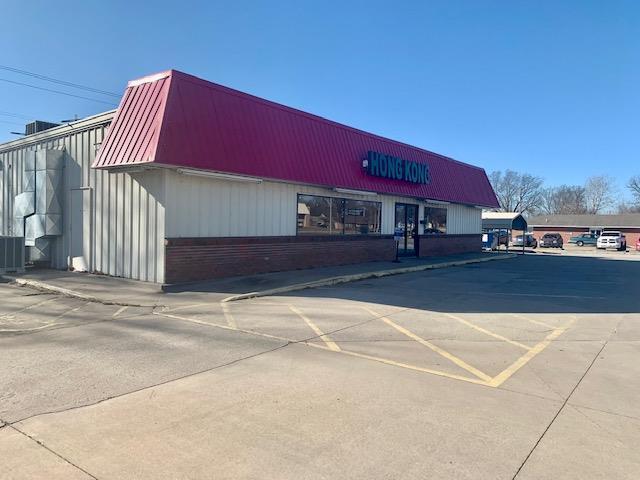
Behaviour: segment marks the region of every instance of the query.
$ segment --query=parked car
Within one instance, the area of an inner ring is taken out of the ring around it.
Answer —
[[[626,243],[626,238],[622,232],[616,231],[604,231],[598,239],[597,242],[597,248],[600,249],[614,248],[621,251],[626,251],[627,244]]]
[[[497,238],[497,242],[498,248],[501,244],[502,245],[508,246],[509,242],[509,236],[507,230],[497,230],[494,232]]]
[[[563,241],[562,236],[558,233],[545,233],[538,242],[538,246],[542,248],[545,247],[559,248],[563,248]]]
[[[584,233],[579,235],[571,237],[569,241],[570,244],[575,244],[580,247],[587,245],[593,245],[593,246],[597,245],[597,241],[598,237],[594,234],[588,233]]]
[[[524,246],[527,247],[537,248],[538,244],[538,242],[533,235],[529,234],[527,234],[524,242]],[[522,247],[523,245],[523,235],[517,235],[512,243],[512,246],[517,247]]]

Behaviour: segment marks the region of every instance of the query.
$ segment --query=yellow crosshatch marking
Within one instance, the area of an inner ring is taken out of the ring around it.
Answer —
[[[462,360],[428,341],[423,339],[407,329],[395,323],[385,316],[381,316],[372,310],[366,307],[363,307],[367,312],[383,321],[405,335],[432,350],[467,371],[473,374],[479,378],[487,382],[491,380],[491,377],[478,369],[468,364]]]
[[[306,316],[297,308],[293,305],[289,305],[289,309],[296,314],[306,322],[309,326],[319,337],[327,346],[330,350],[337,351],[341,350],[336,343],[327,336]]]
[[[554,327],[544,322],[516,314],[512,315],[554,330],[532,348],[486,329],[458,316],[444,312],[427,312],[434,314],[439,314],[456,321],[472,329],[490,336],[508,344],[514,345],[527,351],[506,368],[493,377],[455,355],[427,340],[395,322],[387,316],[381,315],[367,307],[360,307],[379,321],[383,322],[409,338],[435,352],[474,376],[470,377],[401,362],[378,356],[347,350],[339,346],[340,341],[333,340],[330,335],[324,332],[306,315],[294,305],[286,304],[269,303],[287,308],[298,316],[317,336],[324,344],[314,343],[310,340],[304,341],[297,341],[293,339],[238,327],[236,319],[228,304],[221,303],[222,313],[227,324],[220,324],[180,315],[167,311],[153,312],[157,315],[195,323],[293,343],[297,343],[358,358],[374,361],[397,367],[491,387],[498,387],[511,377],[567,330],[576,319],[575,315],[565,326]]]

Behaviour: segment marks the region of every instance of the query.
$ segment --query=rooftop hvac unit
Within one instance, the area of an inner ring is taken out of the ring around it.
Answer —
[[[12,237],[0,236],[0,274],[9,273],[20,273],[24,272],[25,258],[25,250],[24,237]]]
[[[36,120],[30,123],[26,124],[25,129],[25,135],[31,135],[37,133],[59,126],[61,124],[49,122]]]

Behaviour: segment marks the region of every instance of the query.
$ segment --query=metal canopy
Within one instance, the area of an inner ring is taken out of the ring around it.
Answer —
[[[515,230],[526,231],[528,226],[526,219],[519,213],[515,212],[483,212],[482,217],[482,228],[485,232],[487,230],[498,229]]]

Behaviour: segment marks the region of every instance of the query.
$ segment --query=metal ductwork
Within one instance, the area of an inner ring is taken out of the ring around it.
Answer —
[[[14,235],[25,237],[25,244],[28,248],[28,260],[33,261],[50,261],[51,238],[62,234],[62,202],[63,182],[64,150],[43,149],[28,152],[26,156],[23,179],[23,192],[15,197],[14,210]]]

